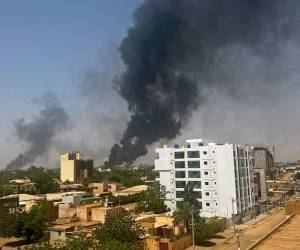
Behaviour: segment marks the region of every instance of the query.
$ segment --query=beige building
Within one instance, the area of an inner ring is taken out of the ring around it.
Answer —
[[[30,179],[26,178],[22,179],[19,179],[11,180],[9,186],[10,188],[14,190],[15,193],[27,192],[31,192],[35,191],[35,185]]]
[[[78,152],[71,152],[73,153],[68,153],[61,155],[60,160],[60,177],[62,182],[68,182],[87,185],[87,184],[91,182],[92,178],[93,166],[93,160],[85,160],[83,154],[82,154]]]
[[[117,214],[118,212],[122,213],[123,209],[120,207],[107,207],[100,204],[85,204],[87,205],[83,205],[75,207],[70,207],[69,210],[69,217],[78,217],[80,221],[87,222],[93,221],[94,222],[99,222],[104,223],[105,219],[105,216],[109,214]]]

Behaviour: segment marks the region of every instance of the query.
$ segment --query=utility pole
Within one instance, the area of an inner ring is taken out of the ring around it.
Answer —
[[[194,209],[192,205],[192,236],[193,246],[193,250],[195,250],[195,246],[194,231]]]
[[[240,240],[238,232],[236,235],[237,237],[238,246],[238,250],[240,250]]]
[[[234,231],[235,232],[236,231],[235,228],[235,221],[234,206],[234,198],[231,198],[232,204],[232,220]]]

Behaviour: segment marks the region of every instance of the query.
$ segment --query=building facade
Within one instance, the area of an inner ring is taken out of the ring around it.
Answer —
[[[78,152],[71,152],[73,153],[68,153],[61,155],[60,160],[60,173],[61,181],[64,182],[68,182],[86,185],[92,181],[93,164],[93,160],[85,160],[83,154],[82,154]]]
[[[193,185],[197,196],[202,206],[201,210],[201,216],[206,217],[221,216],[231,218],[234,213],[236,219],[252,216],[255,203],[256,189],[254,182],[253,161],[253,148],[248,146],[242,146],[231,144],[223,144],[209,143],[205,145],[201,139],[196,139],[192,140],[187,140],[185,146],[180,148],[178,144],[173,147],[156,148],[155,170],[159,171],[159,181],[161,185],[165,186],[168,192],[165,203],[174,212],[182,199],[185,185],[190,181]]]
[[[254,148],[255,158],[255,168],[261,169],[265,169],[272,168],[274,167],[274,163],[273,156],[269,149],[265,147],[256,147]]]

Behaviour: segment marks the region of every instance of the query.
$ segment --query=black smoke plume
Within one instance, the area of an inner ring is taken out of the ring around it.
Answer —
[[[278,41],[294,39],[300,40],[294,35],[299,33],[299,21],[300,1],[294,0],[285,1],[279,0],[147,0],[134,12],[134,25],[128,31],[127,35],[121,43],[119,50],[126,70],[120,75],[116,81],[119,93],[128,102],[128,109],[132,115],[127,127],[119,144],[115,144],[111,149],[107,166],[117,165],[126,162],[131,163],[138,157],[147,153],[147,146],[163,138],[172,139],[179,135],[182,128],[188,121],[192,113],[205,98],[207,94],[215,88],[223,88],[232,95],[237,95],[238,83],[232,83],[230,72],[226,72],[222,75],[217,69],[218,61],[217,53],[224,48],[236,48],[240,45],[247,48],[253,53],[271,59],[276,56]],[[268,86],[272,89],[272,82],[265,82]]]
[[[7,165],[6,170],[12,170],[17,169],[25,166],[33,162],[38,156],[42,156],[43,154],[48,152],[48,150],[51,145],[52,140],[57,134],[63,130],[68,127],[70,118],[68,114],[60,104],[59,100],[51,93],[46,93],[37,103],[43,106],[40,111],[39,115],[35,117],[32,121],[26,122],[24,118],[18,120],[14,122],[15,134],[19,141],[24,142],[28,148],[25,152],[21,153],[13,160]]]

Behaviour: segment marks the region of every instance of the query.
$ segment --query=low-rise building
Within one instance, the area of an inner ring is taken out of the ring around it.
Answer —
[[[293,194],[294,192],[294,184],[292,181],[278,180],[267,180],[266,182],[267,186],[267,190],[269,195],[275,197],[280,198],[284,198],[289,196]]]
[[[103,206],[102,204],[98,203],[94,203],[92,204],[88,204],[75,207],[70,207],[69,210],[69,217],[78,217],[80,221],[89,222],[91,221],[104,223],[105,220],[105,216],[109,214],[113,214],[122,213],[123,211],[122,207],[111,207]]]
[[[146,185],[136,185],[138,186],[134,186],[130,188],[124,189],[120,191],[113,193],[114,196],[122,196],[131,195],[143,192],[148,190],[149,187]]]
[[[0,213],[9,212],[14,212],[19,206],[19,199],[17,195],[11,195],[9,196],[1,197],[0,200]]]
[[[61,243],[65,242],[67,239],[79,234],[83,234],[87,237],[91,237],[92,233],[100,224],[99,222],[81,222],[75,219],[59,219],[54,222],[52,226],[48,228],[49,234],[49,238],[50,244]]]
[[[51,201],[60,201],[62,200],[64,196],[71,196],[78,195],[82,196],[86,195],[87,192],[83,191],[72,191],[70,192],[54,193],[47,193],[46,196],[46,200]]]
[[[117,192],[122,189],[121,188],[120,184],[116,182],[109,182],[106,180],[100,183],[90,183],[88,186],[89,190],[90,188],[94,196],[98,196],[105,193],[113,193]]]
[[[22,179],[16,179],[9,181],[9,185],[8,186],[16,193],[23,193],[23,192],[27,193],[34,192],[35,190],[35,185],[30,179],[26,178]]]

